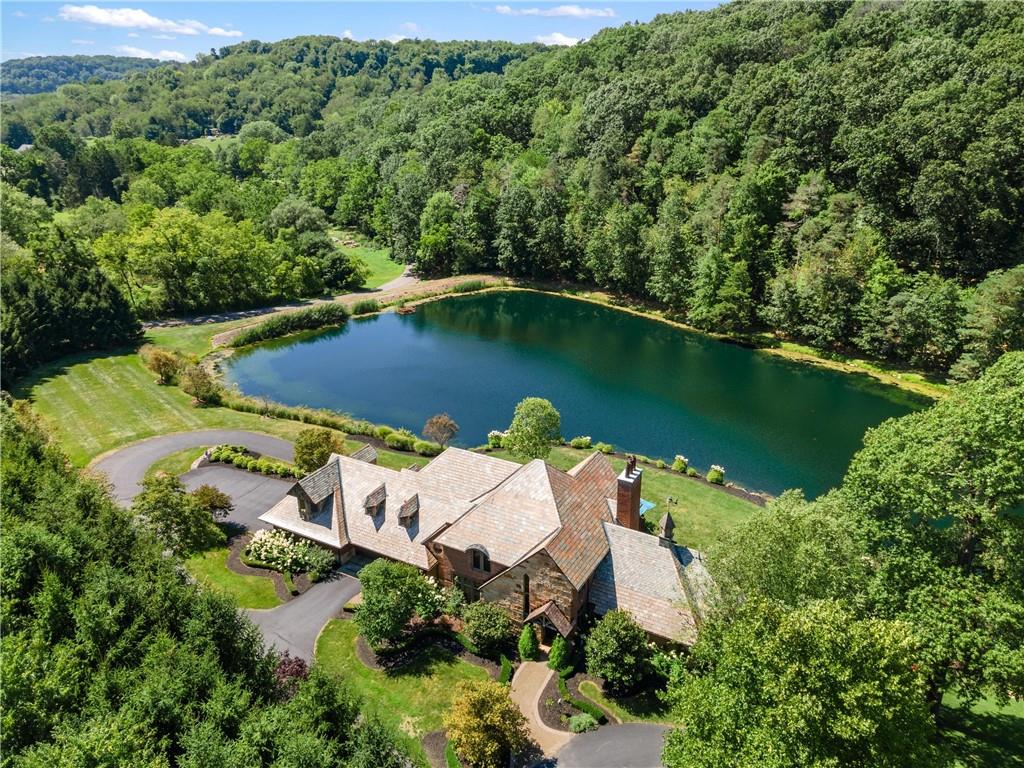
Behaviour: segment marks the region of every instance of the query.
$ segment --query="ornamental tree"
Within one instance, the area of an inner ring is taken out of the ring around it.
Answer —
[[[915,645],[911,629],[903,623],[871,619],[859,620],[835,601],[818,601],[789,612],[777,603],[756,599],[746,603],[729,620],[706,623],[691,654],[690,673],[676,667],[665,696],[680,727],[667,735],[662,758],[667,768],[716,768],[723,765],[745,768],[765,766],[767,754],[773,767],[822,765],[915,766],[935,764],[934,728],[924,699],[925,679],[915,664]]]
[[[442,413],[432,416],[425,424],[422,433],[424,437],[433,440],[443,446],[446,446],[455,436],[458,432],[460,427],[448,413]]]
[[[400,636],[415,612],[424,592],[432,588],[418,569],[411,565],[379,558],[360,570],[360,580],[362,587],[362,603],[356,610],[355,620],[360,632],[372,647],[378,648]]]
[[[143,481],[143,490],[134,500],[132,511],[146,527],[150,529],[163,545],[178,555],[200,551],[224,540],[224,535],[216,525],[210,513],[194,495],[188,493],[184,485],[178,478],[165,473],[160,473]]]
[[[332,431],[324,428],[308,428],[300,431],[297,436],[294,445],[296,466],[304,473],[312,472],[326,464],[332,453],[340,452],[343,447],[340,441]]]
[[[467,636],[479,649],[481,654],[485,656],[491,656],[495,655],[511,642],[513,635],[513,626],[511,620],[505,612],[496,604],[484,601],[478,601],[467,606],[463,612],[464,628]]]
[[[181,388],[188,394],[192,396],[197,404],[214,404],[218,401],[220,394],[220,388],[211,373],[201,365],[193,365],[186,368],[180,373],[179,380]]]
[[[561,426],[559,413],[548,399],[529,397],[520,401],[515,410],[512,422],[502,442],[503,446],[514,454],[533,459],[547,457],[553,444],[559,440]]]
[[[520,657],[523,661],[527,661],[535,659],[539,651],[539,645],[534,627],[529,624],[524,624],[518,642],[518,649]]]
[[[453,705],[444,716],[443,723],[457,755],[463,761],[478,768],[496,768],[507,765],[509,756],[522,752],[530,743],[526,720],[520,709],[509,697],[509,688],[490,679],[477,681],[462,681],[456,688]]]
[[[598,622],[587,639],[585,649],[586,666],[589,673],[603,678],[609,691],[616,694],[623,694],[634,690],[644,679],[649,671],[650,653],[647,635],[628,611],[618,609],[609,612]]]

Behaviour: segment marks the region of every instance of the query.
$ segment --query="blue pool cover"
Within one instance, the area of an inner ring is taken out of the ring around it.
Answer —
[[[642,516],[646,514],[650,510],[656,507],[656,504],[650,501],[641,498],[640,503],[639,514]]]

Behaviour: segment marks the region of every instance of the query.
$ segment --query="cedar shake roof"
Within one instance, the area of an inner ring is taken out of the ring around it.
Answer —
[[[352,458],[372,464],[376,464],[378,459],[378,454],[375,448],[369,444],[365,444],[349,456]]]
[[[302,490],[312,503],[318,504],[334,492],[341,482],[337,463],[333,454],[331,459],[323,466],[307,475],[298,481],[288,493],[295,491],[297,486]]]
[[[417,515],[419,508],[419,498],[418,494],[414,494],[414,495],[402,503],[399,510],[399,519],[405,519],[412,518]]]
[[[610,549],[596,570],[590,591],[590,600],[599,615],[615,609],[627,609],[643,628],[654,635],[688,644],[695,643],[698,625],[704,614],[710,581],[700,553],[688,548],[665,544],[657,537],[641,531],[634,531],[613,523],[603,525]]]
[[[458,449],[448,449],[421,471],[390,469],[346,456],[333,455],[326,466],[312,474],[317,475],[331,467],[339,479],[341,505],[330,518],[320,515],[310,521],[303,521],[299,515],[297,498],[290,494],[261,517],[261,521],[334,547],[341,547],[350,543],[361,548],[426,569],[428,565],[428,554],[424,542],[445,525],[459,518],[472,506],[474,497],[461,494],[478,493],[480,478],[496,478],[495,485],[519,468],[518,464]],[[382,488],[387,498],[384,515],[366,515],[364,504],[368,497],[380,493]],[[414,497],[418,499],[417,515],[403,526],[399,519],[400,506]]]
[[[564,614],[554,602],[549,600],[529,614],[524,620],[524,623],[528,623],[541,616],[546,617],[559,633],[564,637],[568,636],[572,630],[573,624]]]

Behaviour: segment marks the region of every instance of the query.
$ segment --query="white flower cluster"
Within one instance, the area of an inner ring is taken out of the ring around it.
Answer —
[[[300,571],[305,569],[306,561],[307,547],[286,531],[263,529],[256,532],[247,548],[248,555],[252,558],[263,562],[283,571]]]
[[[724,475],[726,470],[725,469],[725,468],[719,465],[714,465],[714,463],[711,467],[711,470],[716,470]]]

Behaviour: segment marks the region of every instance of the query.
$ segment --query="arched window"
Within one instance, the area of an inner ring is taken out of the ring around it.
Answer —
[[[473,545],[469,548],[472,559],[472,566],[474,570],[486,572],[490,572],[491,569],[489,556],[486,550],[480,545]]]

